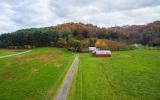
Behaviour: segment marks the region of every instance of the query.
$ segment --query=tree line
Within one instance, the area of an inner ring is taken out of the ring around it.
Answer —
[[[81,30],[77,29],[76,32],[67,28],[63,29],[56,29],[45,27],[47,28],[38,28],[24,29],[16,31],[17,32],[8,33],[0,35],[0,47],[3,48],[25,48],[42,47],[50,46],[55,47],[68,48],[69,50],[80,51],[83,49],[81,48],[86,48],[89,46],[95,46],[96,39],[104,39],[102,35],[97,33],[96,32],[98,31],[95,31],[95,35],[94,35],[91,37],[87,37],[89,33],[87,32],[89,31],[81,31],[82,33],[78,32]],[[107,35],[108,38],[113,39],[113,40],[118,38],[118,33],[113,32],[113,33]]]
[[[0,48],[24,48],[43,47],[49,46],[67,48],[71,50],[79,51],[90,46],[95,46],[96,41],[100,39],[103,40],[109,40],[111,44],[115,44],[111,46],[115,49],[121,47],[125,44],[130,44],[139,43],[145,45],[156,46],[160,46],[160,21],[152,23],[145,25],[137,25],[122,27],[102,28],[100,28],[96,26],[91,24],[75,23],[68,23],[55,26],[48,27],[42,28],[36,28],[24,29],[16,31],[17,32],[8,33],[0,35]]]

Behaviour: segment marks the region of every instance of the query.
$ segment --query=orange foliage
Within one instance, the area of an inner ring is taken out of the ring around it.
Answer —
[[[109,44],[107,40],[97,40],[95,44],[96,47],[100,49],[109,49]]]

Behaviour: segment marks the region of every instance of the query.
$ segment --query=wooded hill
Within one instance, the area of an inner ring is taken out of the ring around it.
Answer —
[[[124,41],[124,40],[128,42],[129,43],[140,43],[146,45],[156,46],[160,45],[160,21],[155,21],[155,22],[144,25],[131,25],[119,27],[120,26],[108,28],[101,28],[91,24],[75,23],[71,23],[61,24],[56,26],[52,26],[48,28],[55,29],[68,29],[72,31],[75,37],[79,38],[77,39],[92,38],[106,39],[113,40]]]
[[[107,40],[113,43],[113,41],[119,43],[131,44],[138,43],[145,45],[154,46],[160,46],[160,21],[155,21],[155,22],[144,25],[136,25],[126,26],[118,27],[120,26],[108,28],[101,28],[97,26],[91,24],[75,23],[70,23],[60,24],[56,26],[52,26],[43,28],[38,28],[24,29],[16,31],[17,32],[8,33],[0,35],[0,47],[3,48],[24,48],[41,47],[48,46],[65,47],[70,48],[72,47],[79,48],[85,45],[85,47],[90,46],[94,46],[96,40],[99,39]]]

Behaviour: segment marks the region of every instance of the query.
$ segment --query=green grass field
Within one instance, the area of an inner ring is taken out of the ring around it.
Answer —
[[[128,51],[118,51],[113,53],[111,58],[98,58],[94,57],[87,53],[80,53],[80,59],[78,69],[74,72],[73,83],[68,95],[68,100],[160,100],[160,50],[148,49],[141,48],[137,49]],[[5,58],[0,59],[0,100],[42,100],[49,99],[53,98],[61,83],[74,57],[74,54],[64,49],[54,48],[37,48],[28,53],[16,56]],[[4,55],[19,53],[25,50],[12,50],[0,49],[0,56],[6,56]]]
[[[33,49],[32,52],[16,56],[0,59],[0,100],[40,100],[49,99],[53,97],[57,90],[60,84],[74,57],[74,54],[64,49],[50,48],[36,48],[38,49]],[[6,50],[2,49],[4,50],[0,50],[0,56],[10,54],[16,53],[19,51],[13,50]]]
[[[18,49],[20,50],[16,50],[10,49],[11,50],[7,49],[0,49],[0,56],[5,56],[6,55],[18,53],[23,51],[25,50]]]
[[[74,75],[72,86],[69,93],[68,98],[68,100],[160,100],[160,50],[152,50],[146,49],[140,48],[142,49],[138,49],[129,51],[121,51],[113,52],[112,57],[110,58],[99,58],[93,57],[87,53],[81,54],[80,57],[80,61],[77,74]]]

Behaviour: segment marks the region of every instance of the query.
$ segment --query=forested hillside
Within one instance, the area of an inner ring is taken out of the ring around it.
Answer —
[[[140,43],[145,45],[156,46],[160,46],[160,21],[155,21],[155,22],[147,24],[148,25],[133,25],[129,26],[117,27],[111,28],[114,29],[120,31],[126,32],[129,36],[129,41],[132,43]]]
[[[104,28],[99,27],[91,24],[75,23],[70,23],[60,24],[56,26],[52,26],[43,28],[38,28],[24,29],[16,31],[17,32],[8,33],[0,35],[0,47],[3,48],[26,48],[41,47],[50,46],[70,48],[72,47],[78,49],[82,48],[80,47],[94,46],[94,45],[97,40],[98,39],[109,40],[111,44],[112,43],[115,42],[120,44],[123,43],[127,44],[127,45],[131,44],[138,43],[145,45],[154,46],[160,46],[160,21],[155,21],[155,22],[147,24],[148,25],[135,25],[118,27]]]

